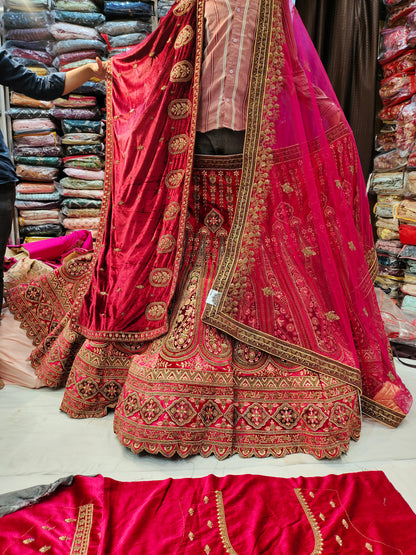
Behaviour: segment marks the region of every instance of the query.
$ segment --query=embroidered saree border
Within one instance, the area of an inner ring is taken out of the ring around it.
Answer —
[[[394,428],[398,427],[399,425],[405,417],[405,415],[392,410],[388,408],[365,396],[361,396],[361,403],[362,413],[367,416],[373,419],[391,427]]]

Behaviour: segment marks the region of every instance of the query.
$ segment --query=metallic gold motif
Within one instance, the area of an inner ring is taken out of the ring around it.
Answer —
[[[179,33],[175,41],[174,46],[175,49],[178,49],[188,44],[193,40],[195,33],[193,29],[190,25],[186,25]]]
[[[174,8],[173,13],[177,16],[179,17],[184,15],[190,11],[193,7],[195,4],[196,0],[181,0],[178,5]]]
[[[164,215],[164,220],[167,221],[172,220],[176,218],[180,212],[180,206],[178,202],[172,202],[166,207]]]
[[[186,83],[192,80],[194,71],[194,67],[192,63],[186,60],[182,60],[184,61],[177,62],[172,68],[170,75],[170,81],[174,83]]]
[[[165,184],[169,189],[173,189],[177,188],[181,184],[185,174],[185,171],[181,169],[176,169],[178,170],[173,170],[168,173],[165,178]]]
[[[181,134],[172,137],[169,141],[168,148],[170,154],[175,155],[184,153],[187,150],[189,142],[189,137],[185,134]]]
[[[168,116],[172,119],[177,120],[186,118],[190,116],[192,107],[191,101],[188,99],[176,99],[171,101],[168,107]]]
[[[154,302],[149,304],[148,304],[145,311],[146,318],[151,321],[157,321],[162,319],[166,313],[167,309],[166,303],[162,302]]]
[[[322,534],[318,524],[300,488],[295,488],[294,491],[303,509],[311,527],[314,535],[315,540],[315,544],[314,548],[311,553],[311,555],[322,555],[323,551],[324,544]]]
[[[165,254],[173,251],[176,245],[176,240],[174,236],[169,234],[168,235],[164,235],[160,237],[157,247],[157,252],[161,254]]]
[[[173,273],[170,268],[158,268],[153,270],[152,270],[149,276],[149,280],[152,286],[157,287],[166,287],[170,282],[172,278]]]

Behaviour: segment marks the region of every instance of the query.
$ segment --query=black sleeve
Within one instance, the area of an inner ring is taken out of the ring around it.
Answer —
[[[51,100],[57,98],[63,94],[65,83],[65,73],[53,73],[47,76],[39,76],[13,59],[5,49],[0,49],[0,84],[7,86],[14,91],[39,100]]]

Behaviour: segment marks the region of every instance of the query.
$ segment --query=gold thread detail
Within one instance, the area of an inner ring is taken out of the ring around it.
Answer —
[[[218,490],[216,492],[215,490],[218,521],[219,529],[222,542],[224,548],[226,552],[230,555],[238,555],[234,549],[231,543],[228,532],[226,523],[222,492]]]
[[[295,488],[294,492],[297,497],[299,502],[303,509],[312,529],[315,540],[315,545],[311,555],[319,555],[323,553],[323,539],[321,531],[317,522],[300,488]]]
[[[71,547],[70,555],[87,555],[89,548],[90,533],[91,533],[93,521],[93,512],[94,508],[92,504],[80,506],[79,510],[76,529]]]

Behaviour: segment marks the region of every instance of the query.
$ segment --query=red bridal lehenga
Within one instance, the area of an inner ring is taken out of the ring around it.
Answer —
[[[180,0],[144,44],[110,61],[107,85],[106,181],[100,231],[94,253],[73,260],[52,274],[10,290],[7,297],[10,308],[37,346],[31,358],[38,376],[50,387],[66,386],[61,408],[73,418],[101,417],[114,407],[114,429],[121,442],[135,452],[226,457],[236,453],[244,457],[309,453],[319,458],[339,456],[360,433],[360,411],[395,428],[411,408],[411,396],[395,372],[371,281],[377,270],[366,192],[352,135],[300,19],[287,0],[264,0],[260,2],[250,86],[245,144],[242,156],[210,157],[193,155],[201,68],[204,1]]]

